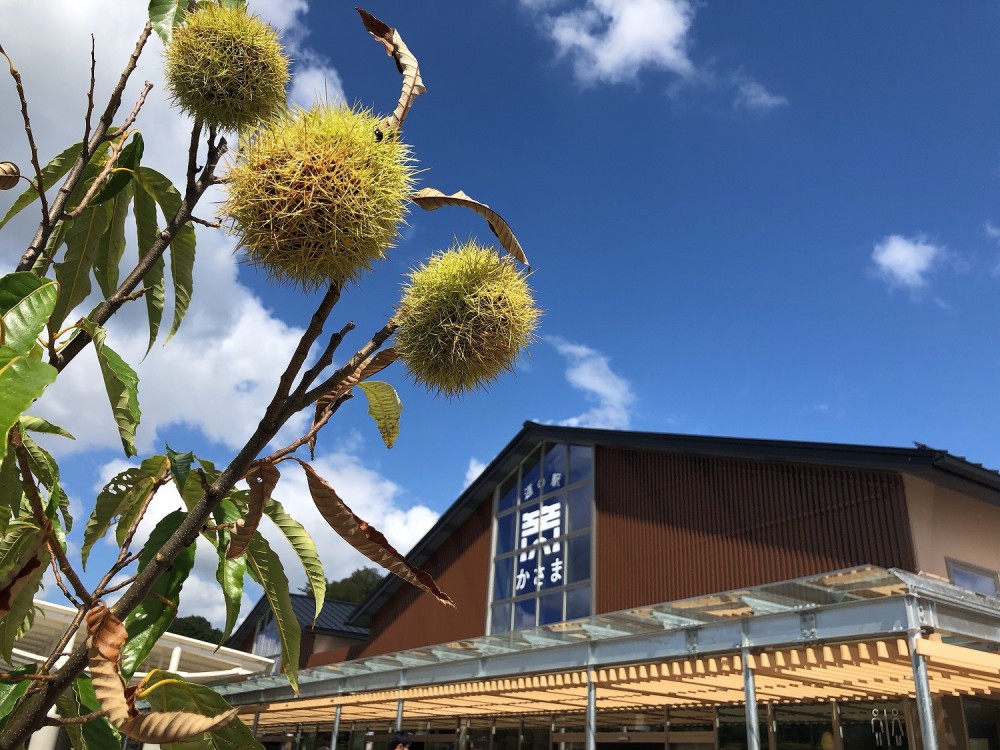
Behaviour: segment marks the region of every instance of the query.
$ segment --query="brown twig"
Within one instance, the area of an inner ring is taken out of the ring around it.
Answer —
[[[66,598],[78,609],[82,606],[78,600],[71,594],[64,582],[60,573],[58,562],[54,555],[51,556],[50,564],[54,575],[55,581],[57,585],[63,593]],[[51,553],[51,544],[48,545]]]
[[[43,219],[32,241],[18,263],[16,271],[27,271],[31,270],[37,258],[43,251],[51,234],[63,213],[70,196],[82,177],[85,168],[99,147],[106,141],[108,131],[120,106],[123,93],[128,81],[136,66],[139,58],[152,30],[152,24],[147,22],[125,67],[110,97],[107,105],[89,141],[84,144],[50,206],[47,205],[44,193],[45,186],[39,183],[38,188],[43,207]],[[37,165],[37,155],[32,138],[29,133],[29,141],[32,145],[33,163]],[[22,98],[22,109],[26,117],[26,109]],[[36,171],[40,178],[41,171],[40,167],[36,166]]]
[[[47,674],[13,674],[9,672],[0,672],[0,680],[10,681],[21,680],[44,681],[51,681],[55,679],[53,675]]]
[[[101,595],[103,596],[107,594],[112,593],[125,588],[130,585],[137,579],[133,576],[113,586],[109,586],[101,590]],[[138,555],[136,555],[134,559],[138,559]]]
[[[63,655],[63,651],[73,639],[75,634],[80,626],[88,610],[86,607],[79,607],[70,624],[66,629],[40,671],[48,673]]]
[[[70,717],[48,716],[45,721],[45,725],[64,726],[82,724],[101,718],[107,715],[107,711],[102,710],[85,714],[77,717]]]
[[[323,410],[311,427],[306,433],[288,445],[274,452],[268,456],[253,462],[255,466],[267,463],[276,463],[294,452],[304,445],[310,443],[338,410],[343,403],[352,398],[352,394],[348,393],[343,395]]]
[[[143,105],[147,95],[154,85],[147,80],[145,85],[133,110],[112,138],[118,138],[117,145],[113,144],[111,148],[111,154],[98,176],[94,179],[83,198],[78,205],[63,215],[63,219],[74,219],[80,216],[93,198],[103,186],[105,180],[115,167],[130,133],[128,129],[137,117],[139,111]]]
[[[299,385],[300,390],[307,389],[315,380],[322,371],[332,364],[333,356],[347,334],[356,328],[354,321],[347,323],[341,330],[333,335],[322,353],[313,366],[303,374],[302,378]]]
[[[301,395],[303,403],[299,408],[303,408],[308,405],[314,403],[320,398],[336,391],[347,378],[354,374],[364,361],[382,346],[396,330],[398,325],[393,318],[383,328],[378,331],[367,344],[357,351],[353,357],[339,369],[328,379],[315,388]]]
[[[42,219],[42,225],[46,230],[50,229],[51,222],[38,154],[38,150],[34,138],[30,120],[26,98],[21,77],[19,71],[15,68],[11,59],[0,44],[0,52],[8,62],[10,74],[14,80],[21,106],[21,111],[24,128],[28,140],[31,156],[31,162],[35,172],[35,187],[41,201]],[[18,270],[29,270],[31,263],[27,268],[18,267]]]
[[[191,221],[198,224],[208,227],[213,228],[221,228],[222,226],[221,222],[217,221],[211,221],[205,220],[195,216],[191,216]]]
[[[96,66],[95,37],[91,33],[91,56],[90,79],[90,85],[87,94],[87,107],[84,120],[85,120],[84,134],[82,140],[85,143],[89,141],[92,125],[92,117],[94,106],[94,94],[96,86]]]

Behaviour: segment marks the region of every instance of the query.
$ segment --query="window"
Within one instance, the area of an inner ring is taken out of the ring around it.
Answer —
[[[996,571],[991,570],[948,558],[946,561],[949,578],[953,584],[977,593],[983,594],[992,597],[998,597],[998,575]]]
[[[593,522],[593,450],[591,446],[546,443],[531,453],[518,468],[500,482],[495,501],[493,572],[489,633],[497,633],[533,627],[591,615],[591,545]]]

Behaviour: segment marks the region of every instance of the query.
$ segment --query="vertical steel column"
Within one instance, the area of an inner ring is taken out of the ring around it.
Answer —
[[[404,706],[404,702],[402,698],[398,698],[397,701],[397,711],[395,725],[395,731],[401,731],[402,727],[402,723]]]
[[[596,715],[597,711],[596,690],[596,685],[593,681],[591,674],[588,671],[587,696],[586,714],[585,725],[585,750],[596,750],[596,738],[597,722]]]
[[[330,750],[337,750],[337,744],[338,740],[342,706],[337,704],[335,711],[331,734]]]
[[[256,738],[257,730],[258,730],[260,714],[259,712],[255,712],[254,715],[251,730],[252,735]]]
[[[745,696],[745,716],[747,736],[747,750],[760,750],[760,739],[755,680],[754,672],[749,665],[750,654],[748,649],[744,648],[741,655]],[[716,736],[718,736],[718,727],[716,727]]]
[[[918,714],[924,750],[938,750],[937,736],[935,729],[934,715],[927,666],[924,657],[917,652],[917,645],[920,638],[919,631],[912,626],[907,632],[907,641],[910,653]]]
[[[833,750],[844,750],[843,737],[843,732],[841,720],[841,712],[839,703],[835,700],[831,702],[831,713],[833,740]]]

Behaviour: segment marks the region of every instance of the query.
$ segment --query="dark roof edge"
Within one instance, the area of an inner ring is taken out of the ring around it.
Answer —
[[[877,469],[910,473],[928,479],[936,476],[941,483],[1000,506],[1000,474],[951,454],[919,444],[915,447],[896,447],[850,444],[627,431],[559,426],[526,421],[521,429],[468,487],[464,490],[406,556],[411,565],[421,566],[439,546],[441,535],[468,517],[472,509],[467,507],[492,477],[525,442],[546,440],[585,443],[711,456],[817,464],[864,469]],[[372,615],[403,582],[390,573],[346,620],[350,625],[369,626]],[[935,470],[952,475],[957,481],[945,481]]]

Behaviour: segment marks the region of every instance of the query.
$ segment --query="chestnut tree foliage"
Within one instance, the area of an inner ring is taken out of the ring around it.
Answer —
[[[428,186],[418,190],[402,126],[423,85],[417,60],[395,29],[361,10],[362,24],[394,61],[403,81],[399,102],[390,116],[326,105],[291,110],[284,102],[290,67],[275,32],[245,9],[245,0],[150,0],[148,21],[103,109],[94,102],[93,76],[82,138],[54,156],[39,154],[31,129],[30,100],[14,61],[3,51],[19,101],[32,164],[0,163],[0,189],[26,186],[0,221],[0,231],[22,210],[40,208],[40,220],[15,267],[0,278],[0,560],[0,656],[9,666],[14,641],[32,626],[34,598],[48,569],[77,614],[46,661],[0,672],[0,748],[15,748],[44,723],[65,725],[76,748],[118,748],[123,735],[137,741],[201,747],[259,746],[226,702],[209,688],[158,670],[133,681],[158,639],[171,627],[201,535],[218,551],[217,577],[227,613],[221,641],[233,631],[247,575],[261,586],[278,625],[284,673],[296,689],[300,638],[284,568],[262,531],[286,537],[304,567],[318,614],[328,590],[322,561],[308,532],[274,496],[283,470],[304,470],[312,500],[331,527],[370,560],[451,605],[429,574],[410,565],[382,534],[361,519],[309,462],[312,447],[345,400],[362,394],[388,448],[399,433],[400,401],[392,385],[372,377],[399,360],[415,381],[449,397],[482,386],[509,369],[534,332],[538,315],[526,279],[526,257],[509,227],[496,211],[460,192],[449,195]],[[118,354],[105,326],[126,305],[145,308],[151,349],[168,312],[168,340],[182,324],[195,287],[196,221],[232,231],[248,261],[262,267],[271,281],[324,292],[254,431],[224,466],[169,446],[161,455],[137,457],[135,436],[140,417],[140,383],[134,368]],[[77,556],[67,551],[66,534],[73,524],[56,457],[36,441],[37,436],[70,437],[66,430],[31,414],[47,389],[88,348],[96,355],[124,453],[135,461],[87,502],[83,544]],[[483,216],[504,252],[471,241],[437,254],[410,275],[395,313],[357,350],[335,363],[335,354],[355,325],[325,328],[342,294],[360,286],[395,242],[408,202],[427,210],[461,205]],[[142,108],[150,83],[127,113],[122,94],[151,34],[164,39],[166,84],[179,113],[192,121],[185,182],[179,185],[143,163]],[[155,495],[172,483],[186,506],[159,519],[144,546],[133,541]],[[80,577],[94,544],[112,533],[121,552],[106,570]],[[309,431],[277,450],[272,443],[281,428],[304,409],[313,416]],[[195,218],[198,202],[215,185],[225,192],[220,223]],[[173,310],[164,310],[167,288],[172,288]],[[238,134],[239,154],[228,144]]]

